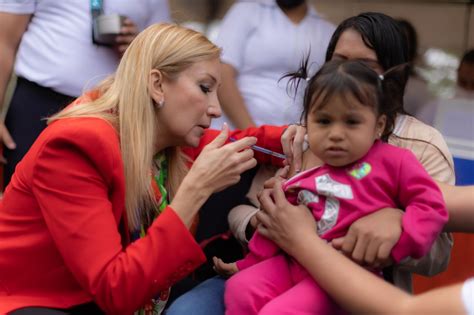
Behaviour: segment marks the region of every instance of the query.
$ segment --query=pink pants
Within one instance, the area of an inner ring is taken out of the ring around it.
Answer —
[[[311,277],[301,266],[292,259],[283,255],[277,255],[241,271],[230,278],[226,283],[225,295],[226,315],[237,315],[266,314],[270,315],[285,314],[346,314]]]

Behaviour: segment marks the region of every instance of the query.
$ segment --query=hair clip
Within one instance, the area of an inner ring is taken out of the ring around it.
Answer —
[[[385,75],[381,74],[379,75],[379,79],[383,81],[384,80],[384,76]]]

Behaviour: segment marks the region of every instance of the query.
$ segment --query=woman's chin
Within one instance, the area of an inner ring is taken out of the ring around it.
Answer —
[[[201,137],[198,137],[194,136],[194,137],[186,139],[186,146],[193,147],[198,147],[199,143],[200,143]]]

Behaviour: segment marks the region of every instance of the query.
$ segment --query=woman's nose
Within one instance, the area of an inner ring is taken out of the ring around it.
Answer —
[[[214,97],[213,96],[211,100],[208,109],[208,115],[214,118],[217,118],[221,116],[222,115],[222,111],[219,100],[216,93]]]

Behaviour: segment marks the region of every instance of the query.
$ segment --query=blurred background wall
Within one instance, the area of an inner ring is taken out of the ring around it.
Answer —
[[[394,17],[407,19],[414,25],[418,32],[420,43],[420,53],[431,47],[438,48],[458,56],[467,49],[474,46],[474,12],[473,8],[474,1],[463,0],[347,0],[310,0],[319,13],[335,24],[337,24],[346,18],[365,11],[373,11],[382,12]],[[178,22],[186,22],[193,21],[208,24],[213,20],[222,18],[227,10],[235,0],[169,0],[174,19]]]

